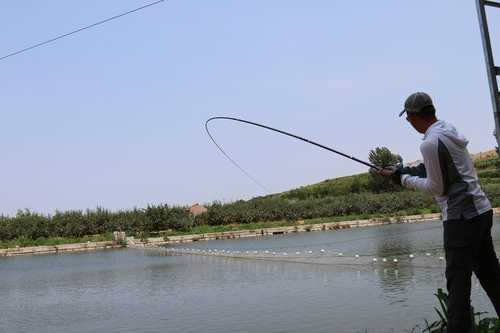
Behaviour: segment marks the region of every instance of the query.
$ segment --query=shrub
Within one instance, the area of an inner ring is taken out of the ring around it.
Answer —
[[[437,333],[446,332],[448,316],[448,309],[447,305],[448,299],[448,294],[439,288],[436,294],[433,294],[437,297],[439,304],[439,308],[434,308],[439,318],[439,319],[431,323],[425,321],[426,327],[422,332]],[[475,312],[472,306],[470,314],[472,323],[472,328],[471,332],[484,333],[495,333],[500,332],[500,321],[496,318],[482,318],[480,317],[487,312]]]
[[[489,170],[479,171],[478,174],[480,178],[500,178],[500,170],[495,169],[493,170]]]
[[[388,148],[384,147],[378,147],[369,152],[369,161],[374,165],[378,167],[383,168],[396,165],[402,163],[403,161],[400,155],[393,154]],[[388,178],[380,176],[376,174],[370,174],[369,189],[376,193],[392,191],[395,191],[399,189],[397,185],[393,184]]]
[[[500,158],[496,157],[494,158],[476,161],[474,164],[476,169],[479,170],[481,170],[498,166],[500,162]]]

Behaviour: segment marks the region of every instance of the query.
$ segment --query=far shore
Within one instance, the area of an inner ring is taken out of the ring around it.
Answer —
[[[118,239],[102,241],[91,241],[52,245],[17,247],[11,247],[4,249],[0,249],[0,257],[7,257],[25,255],[53,254],[121,248],[143,248],[161,246],[173,244],[222,239],[232,239],[286,234],[290,233],[333,230],[339,230],[399,223],[415,223],[441,219],[441,214],[437,213],[423,214],[387,217],[375,217],[364,219],[339,220],[340,217],[325,218],[321,219],[301,220],[294,222],[281,221],[256,224],[252,226],[242,225],[247,228],[238,228],[238,225],[230,226],[230,230],[201,233],[187,233],[180,235],[166,235],[159,237],[136,238],[133,236],[127,237],[122,233],[123,239]],[[500,215],[500,208],[494,208],[494,215]]]

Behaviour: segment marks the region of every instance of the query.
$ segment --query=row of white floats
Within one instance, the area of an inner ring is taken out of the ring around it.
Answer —
[[[281,256],[286,257],[296,255],[314,255],[315,253],[311,250],[305,251],[303,252],[297,251],[294,253],[270,251],[271,250],[248,250],[244,251],[236,250],[232,250],[204,249],[178,248],[167,248],[167,251],[172,253],[179,254],[190,254],[228,256],[241,256],[249,255],[258,256],[256,255],[274,256],[272,257]],[[352,255],[354,256],[345,255],[341,252],[336,252],[335,255],[339,257],[352,257],[358,260],[361,256],[358,254]],[[416,254],[409,254],[405,256],[410,260],[416,258]],[[328,251],[324,249],[321,249],[317,252],[321,255],[325,255]],[[387,262],[391,260],[384,257],[380,259],[383,262]],[[425,253],[425,257],[429,257],[433,256],[430,252]],[[399,261],[398,258],[393,258],[392,262],[396,263]],[[371,260],[378,263],[379,259],[375,257]],[[444,260],[444,257],[438,256],[438,260]]]

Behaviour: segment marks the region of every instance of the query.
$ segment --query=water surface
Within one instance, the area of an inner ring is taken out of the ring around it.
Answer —
[[[279,236],[234,240],[201,242],[178,246],[193,249],[212,249],[238,251],[273,251],[277,254],[269,260],[254,260],[250,254],[244,259],[214,256],[184,255],[166,255],[166,250],[119,250],[57,255],[7,258],[0,259],[0,332],[237,332],[365,332],[402,332],[423,323],[423,318],[434,319],[433,307],[436,303],[433,294],[437,288],[445,288],[444,262],[440,261],[442,241],[442,230],[439,222],[404,224],[339,231],[316,232]],[[475,308],[495,313],[489,301],[474,278],[472,299]],[[372,263],[372,257],[400,258],[399,264]],[[500,239],[500,231],[495,225],[493,239]],[[407,260],[408,253],[415,253],[415,260]],[[325,255],[318,255],[320,249],[325,249]],[[313,255],[302,255],[311,250]],[[344,254],[341,258],[337,256],[338,251]],[[362,256],[358,259],[354,258],[355,253]]]

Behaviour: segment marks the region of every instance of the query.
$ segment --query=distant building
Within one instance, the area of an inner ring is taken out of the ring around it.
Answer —
[[[190,207],[189,212],[194,216],[196,216],[204,213],[208,211],[208,209],[207,208],[203,206],[198,204],[197,202]]]

